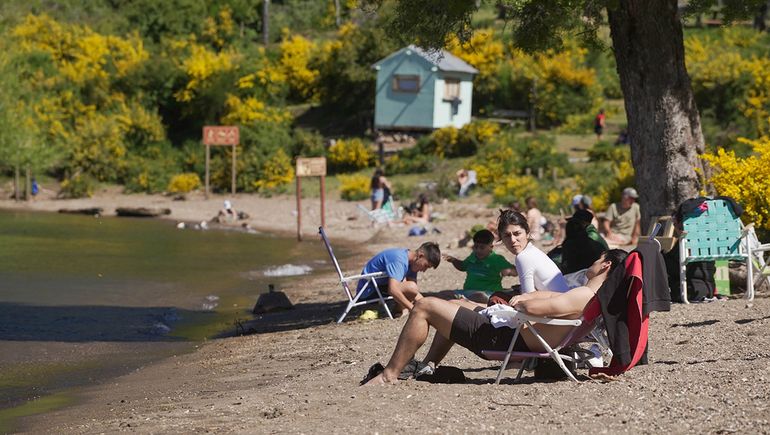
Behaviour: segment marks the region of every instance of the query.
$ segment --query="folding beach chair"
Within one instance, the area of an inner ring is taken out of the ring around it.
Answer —
[[[753,224],[748,224],[744,229],[747,233],[744,248],[748,253],[754,270],[753,279],[755,283],[764,278],[770,287],[770,256],[766,256],[766,252],[770,251],[770,243],[762,244],[758,239],[754,230]],[[752,298],[753,296],[753,288],[752,290]]]
[[[323,227],[319,227],[319,233],[334,266],[345,294],[348,299],[348,303],[345,310],[336,323],[341,323],[352,308],[373,303],[380,303],[384,308],[389,318],[394,319],[386,303],[387,300],[393,299],[391,295],[384,296],[378,286],[376,279],[387,277],[384,272],[380,272],[347,276],[344,275],[334,254],[331,246]],[[352,291],[349,283],[353,282],[355,287],[359,280],[366,280],[365,284],[358,292]],[[377,297],[363,300],[360,300],[361,296],[366,294],[371,287],[373,289]]]
[[[571,380],[578,382],[573,374],[566,366],[565,361],[578,363],[587,361],[595,355],[585,352],[572,353],[569,355],[563,354],[558,351],[578,343],[587,341],[585,337],[590,336],[606,349],[607,345],[599,331],[595,328],[602,317],[598,300],[594,297],[589,303],[582,316],[574,320],[537,317],[514,311],[508,311],[497,313],[498,316],[512,318],[518,325],[507,351],[500,351],[482,350],[482,354],[489,360],[503,360],[494,383],[499,384],[500,380],[510,361],[523,361],[514,382],[518,382],[529,360],[541,358],[551,358]],[[545,352],[531,352],[513,351],[513,347],[521,331],[525,326],[532,332],[544,348]],[[545,341],[537,330],[537,324],[545,325],[572,326],[571,330],[557,345],[552,347]]]
[[[595,355],[578,352],[565,355],[558,351],[579,343],[596,341],[602,350],[610,349],[610,345],[604,337],[601,303],[596,295],[587,305],[582,317],[575,320],[540,318],[520,313],[513,315],[519,324],[507,352],[495,351],[481,351],[487,359],[503,360],[495,383],[498,383],[510,360],[525,360],[515,380],[519,380],[526,365],[526,360],[537,358],[552,358],[570,379],[577,382],[576,378],[563,362],[584,362]],[[596,367],[589,369],[589,374],[601,373],[616,375],[626,371],[638,363],[646,347],[648,334],[648,316],[643,314],[642,303],[642,265],[641,258],[635,251],[626,257],[624,275],[620,291],[624,291],[628,304],[626,323],[628,334],[630,357],[621,359],[614,354],[608,367]],[[537,324],[572,326],[570,331],[557,346],[550,347],[537,331]],[[527,327],[535,336],[544,348],[546,352],[527,352],[513,351],[513,346],[523,326]]]
[[[401,207],[395,210],[391,200],[389,200],[383,204],[381,208],[373,210],[369,210],[361,204],[357,205],[358,209],[370,219],[373,223],[378,224],[400,221],[403,217],[402,215],[403,211]]]
[[[752,300],[754,296],[753,281],[753,265],[748,252],[744,248],[742,241],[747,235],[749,231],[742,229],[743,225],[733,210],[729,202],[721,199],[705,200],[701,208],[697,209],[683,216],[683,232],[679,243],[680,255],[680,283],[682,299],[685,303],[689,303],[687,297],[686,268],[688,263],[700,261],[729,260],[746,261],[748,270],[746,288],[746,298]]]

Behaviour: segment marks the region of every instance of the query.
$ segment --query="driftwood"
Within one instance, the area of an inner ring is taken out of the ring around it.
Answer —
[[[100,207],[91,207],[93,208],[70,209],[59,209],[58,211],[59,213],[76,214],[94,215],[95,216],[101,215],[104,209]]]
[[[124,217],[155,217],[163,215],[167,215],[171,214],[171,210],[167,208],[163,208],[127,207],[120,207],[116,209],[116,215]]]

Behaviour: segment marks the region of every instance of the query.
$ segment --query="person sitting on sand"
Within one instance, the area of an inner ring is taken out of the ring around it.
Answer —
[[[406,224],[429,224],[431,212],[427,194],[421,193],[418,198],[417,202],[410,205],[408,214],[404,217],[403,222]]]
[[[467,273],[463,288],[454,292],[455,297],[464,298],[476,302],[485,304],[493,292],[502,290],[502,276],[515,276],[514,266],[504,257],[493,251],[494,234],[485,228],[476,232],[473,236],[473,252],[463,260],[445,254],[444,259],[453,265],[456,269]]]
[[[228,221],[235,221],[238,219],[238,215],[236,211],[232,208],[232,204],[229,200],[225,200],[223,204],[223,209],[219,210],[218,217],[219,222]]]
[[[601,230],[604,237],[607,242],[616,246],[631,245],[636,245],[640,234],[640,221],[641,217],[639,204],[637,203],[638,195],[637,191],[631,187],[627,187],[622,192],[621,201],[610,205],[602,222]]]
[[[432,242],[425,242],[418,249],[413,251],[401,248],[394,248],[385,250],[372,257],[366,264],[361,273],[365,274],[379,272],[384,272],[387,276],[376,280],[379,289],[391,295],[399,307],[398,314],[406,314],[413,308],[416,301],[422,298],[416,282],[417,273],[426,271],[429,267],[437,268],[441,259],[439,246]],[[374,294],[374,288],[366,288],[366,294],[362,295],[360,300],[364,300]],[[367,281],[359,279],[357,291],[361,291]]]
[[[516,330],[506,326],[494,327],[489,317],[471,308],[434,297],[426,297],[417,301],[401,332],[395,349],[387,365],[378,373],[372,371],[361,383],[367,385],[397,384],[399,375],[427,339],[430,325],[436,329],[435,339],[425,360],[436,364],[440,362],[455,342],[483,358],[483,350],[506,351]],[[574,319],[580,316],[612,270],[624,261],[627,252],[618,249],[606,252],[592,265],[588,274],[590,278],[585,286],[575,288],[565,293],[542,291],[516,296],[510,300],[510,305],[518,311],[535,316]],[[544,351],[543,346],[529,330],[524,329],[514,345],[514,351]],[[553,347],[571,330],[562,326],[541,325],[538,329],[543,339]]]

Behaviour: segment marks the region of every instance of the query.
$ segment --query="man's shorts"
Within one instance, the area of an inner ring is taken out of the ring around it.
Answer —
[[[491,323],[488,317],[473,310],[464,307],[460,307],[452,323],[450,335],[450,340],[468,349],[477,355],[486,359],[486,357],[482,354],[482,350],[508,351],[507,350],[514,335],[515,330],[507,327],[495,328]],[[530,351],[520,334],[513,348],[516,351]]]

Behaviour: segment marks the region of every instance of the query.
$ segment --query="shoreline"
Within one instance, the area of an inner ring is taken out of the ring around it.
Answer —
[[[29,433],[94,433],[123,431],[189,433],[206,431],[236,433],[338,433],[342,431],[436,433],[526,431],[577,433],[599,432],[770,432],[764,405],[770,398],[765,384],[770,377],[770,298],[761,292],[751,305],[741,298],[707,304],[673,305],[670,313],[653,313],[650,323],[650,364],[637,367],[613,381],[585,381],[585,371],[578,371],[582,383],[535,381],[528,372],[520,384],[511,384],[516,371],[507,370],[502,386],[491,385],[499,363],[484,361],[462,348],[451,349],[444,363],[463,369],[468,380],[465,384],[432,384],[412,380],[384,388],[359,388],[358,383],[373,362],[387,362],[405,319],[356,320],[359,310],[339,325],[334,322],[344,307],[344,297],[331,264],[325,264],[315,274],[293,277],[281,289],[298,309],[256,317],[251,324],[257,334],[210,339],[193,352],[160,360],[126,375],[75,391],[76,403],[54,411],[20,420],[20,429]],[[333,247],[345,247],[351,254],[340,259],[344,272],[357,272],[370,255],[386,247],[401,246],[413,249],[426,241],[437,241],[444,253],[467,256],[469,248],[456,248],[456,240],[474,223],[484,224],[495,215],[478,197],[467,201],[436,205],[434,209],[448,217],[433,224],[442,231],[421,237],[407,237],[408,226],[373,229],[353,204],[331,199],[327,210],[327,229]],[[253,198],[238,195],[231,197],[234,207],[250,213],[250,226],[295,235],[294,197]],[[89,204],[152,206],[175,205],[167,219],[196,221],[215,214],[225,197],[180,201],[145,195],[94,199]],[[427,294],[457,287],[465,276],[444,263],[420,276],[418,283]],[[304,239],[323,248],[318,239],[313,239],[318,200],[308,199],[303,204]],[[66,202],[57,199],[50,204],[12,208],[53,212]],[[422,357],[428,348],[422,347],[417,356]]]

